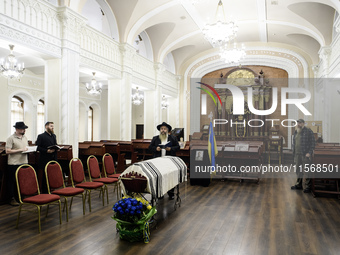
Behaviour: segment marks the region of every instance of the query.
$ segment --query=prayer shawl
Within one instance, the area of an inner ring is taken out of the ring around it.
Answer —
[[[152,159],[136,163],[127,168],[121,175],[122,176],[128,173],[134,172],[146,177],[147,181],[147,192],[151,193],[152,196],[156,198],[161,197],[168,191],[173,188],[177,185],[182,182],[187,181],[187,168],[184,162],[181,158],[170,156],[166,156],[164,157],[159,157]]]

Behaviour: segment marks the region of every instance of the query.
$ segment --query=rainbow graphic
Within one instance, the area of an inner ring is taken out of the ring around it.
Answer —
[[[214,93],[217,97],[219,101],[221,106],[222,106],[222,102],[220,97],[215,89],[211,86],[207,84],[201,82],[197,82],[197,83],[205,86],[210,89],[210,90],[214,92]],[[215,104],[216,107],[217,105],[217,103],[215,98],[212,94],[211,92],[206,89],[199,87],[196,88],[200,89],[208,94],[213,100]]]

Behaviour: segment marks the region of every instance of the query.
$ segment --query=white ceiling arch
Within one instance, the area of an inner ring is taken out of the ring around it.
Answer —
[[[297,59],[301,64],[303,77],[308,77],[309,73],[308,63],[302,56],[293,51],[283,48],[269,47],[255,47],[247,49],[249,51],[256,51],[260,53],[253,55],[247,55],[245,59],[240,63],[243,65],[261,65],[270,66],[283,69],[287,71],[290,78],[302,78],[297,63]],[[217,52],[213,52],[195,60],[186,68],[184,77],[189,78],[201,78],[206,74],[212,71],[232,66],[224,63],[219,57]],[[261,54],[261,52],[269,53],[274,52],[279,53],[275,55],[269,54]],[[295,58],[287,58],[287,54],[291,55]],[[187,82],[187,79],[184,80]]]
[[[134,25],[130,30],[127,36],[126,41],[127,43],[132,44],[134,39],[136,35],[144,29],[141,29],[142,24],[156,15],[160,13],[169,8],[179,4],[178,1],[171,1],[154,9],[149,12],[141,17]]]
[[[115,40],[119,42],[120,41],[119,32],[119,31],[116,18],[112,10],[110,5],[104,0],[96,0],[101,7],[106,16],[108,20],[110,25],[111,35]]]

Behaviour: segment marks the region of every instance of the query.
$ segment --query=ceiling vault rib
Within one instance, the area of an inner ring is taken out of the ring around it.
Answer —
[[[263,42],[268,42],[267,29],[267,18],[266,11],[267,13],[266,6],[266,0],[257,0],[258,18],[259,33],[260,41]]]

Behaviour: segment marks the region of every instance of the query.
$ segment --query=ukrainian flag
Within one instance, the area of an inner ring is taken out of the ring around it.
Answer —
[[[215,157],[216,157],[218,153],[217,149],[216,140],[214,134],[212,122],[210,122],[209,132],[208,147],[208,152],[211,165],[211,166],[216,167],[215,162]]]

